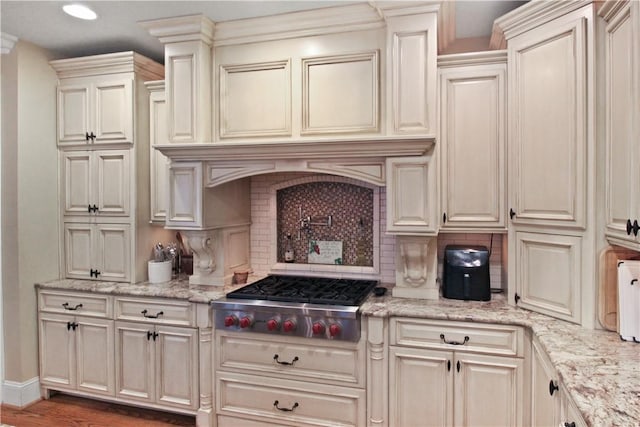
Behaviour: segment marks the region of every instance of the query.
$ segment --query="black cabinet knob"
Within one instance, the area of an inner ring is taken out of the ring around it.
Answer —
[[[558,390],[559,390],[559,388],[557,384],[552,380],[550,380],[549,385],[549,392],[552,397],[554,393],[554,392]]]
[[[516,214],[514,210],[512,209],[514,208],[510,208],[509,215],[511,220],[512,219],[513,221],[513,217],[514,218]]]
[[[626,223],[626,231],[627,235],[630,235],[632,230],[632,224],[630,219],[628,219]]]
[[[640,230],[640,225],[639,225],[637,220],[634,220],[632,227],[632,231],[634,235],[635,236],[637,237]]]

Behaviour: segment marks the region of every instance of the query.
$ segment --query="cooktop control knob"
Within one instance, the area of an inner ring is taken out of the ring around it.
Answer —
[[[266,324],[269,331],[276,331],[280,329],[280,325],[278,321],[275,319],[269,319]]]
[[[252,326],[253,322],[252,318],[248,316],[245,316],[240,319],[239,324],[241,328],[247,328],[251,326]]]
[[[312,326],[312,329],[313,335],[321,335],[325,333],[325,325],[321,322],[314,322]]]
[[[238,320],[236,316],[234,315],[229,315],[224,318],[224,325],[225,327],[229,327],[236,326],[238,322]]]
[[[338,336],[340,334],[341,330],[341,326],[338,324],[331,324],[329,327],[329,335],[332,337]]]
[[[285,320],[283,324],[283,331],[286,332],[291,332],[295,330],[296,328],[296,324],[294,320],[290,319],[286,320]]]

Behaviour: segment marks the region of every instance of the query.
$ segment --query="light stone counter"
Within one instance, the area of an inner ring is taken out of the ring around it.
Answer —
[[[640,344],[622,342],[616,333],[598,330],[588,330],[576,325],[508,305],[502,295],[492,295],[491,302],[470,302],[443,299],[432,301],[426,300],[393,298],[389,292],[384,297],[377,297],[372,294],[362,306],[361,311],[364,316],[387,317],[411,317],[444,320],[516,325],[528,328],[536,335],[555,366],[559,379],[563,383],[588,424],[592,426],[640,426]],[[67,279],[37,284],[40,289],[53,289],[90,292],[117,295],[182,299],[197,303],[207,303],[212,300],[222,298],[228,292],[244,285],[235,285],[222,288],[200,287],[190,288],[186,279],[180,279],[161,284],[138,283],[130,284]],[[249,282],[258,279],[250,277]]]
[[[441,320],[462,321],[517,325],[529,328],[539,340],[554,365],[559,378],[566,388],[587,423],[592,426],[640,426],[640,344],[621,341],[616,333],[599,330],[589,330],[567,322],[507,305],[503,295],[493,295],[491,302],[470,302],[442,299],[434,301],[394,298],[387,295],[383,297],[370,296],[361,309],[363,315],[381,317],[411,317]]]

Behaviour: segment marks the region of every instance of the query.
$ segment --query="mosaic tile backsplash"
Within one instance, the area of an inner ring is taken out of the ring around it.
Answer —
[[[310,247],[309,243],[315,241],[342,241],[342,265],[373,266],[373,216],[374,202],[372,189],[347,183],[335,182],[310,182],[277,190],[277,215],[278,221],[277,258],[279,262],[284,262],[288,235],[290,235],[296,263],[307,263]],[[301,229],[300,218],[311,218],[311,225]],[[331,225],[315,225],[326,224],[329,215],[331,215]]]

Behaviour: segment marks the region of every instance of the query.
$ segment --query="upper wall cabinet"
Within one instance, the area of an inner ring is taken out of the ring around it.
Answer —
[[[604,33],[605,59],[605,124],[606,158],[605,168],[606,196],[605,209],[606,234],[611,243],[640,251],[640,151],[637,146],[640,139],[640,77],[640,3],[634,1],[607,2],[599,12],[606,22],[606,29]]]
[[[164,224],[166,217],[168,193],[168,173],[170,162],[168,158],[159,151],[154,148],[154,145],[168,144],[167,116],[165,96],[165,88],[164,81],[153,81],[144,83],[149,91],[149,111],[150,165],[150,221],[154,223]]]
[[[505,201],[506,74],[506,50],[484,53],[440,56],[438,60],[440,93],[440,118],[439,139],[441,162],[441,201],[442,215],[441,230],[462,231],[492,230],[501,231],[506,230],[504,209]]]
[[[69,79],[61,82],[57,89],[58,107],[58,145],[79,144],[133,143],[133,96],[132,79],[106,78],[101,76],[96,78]]]

